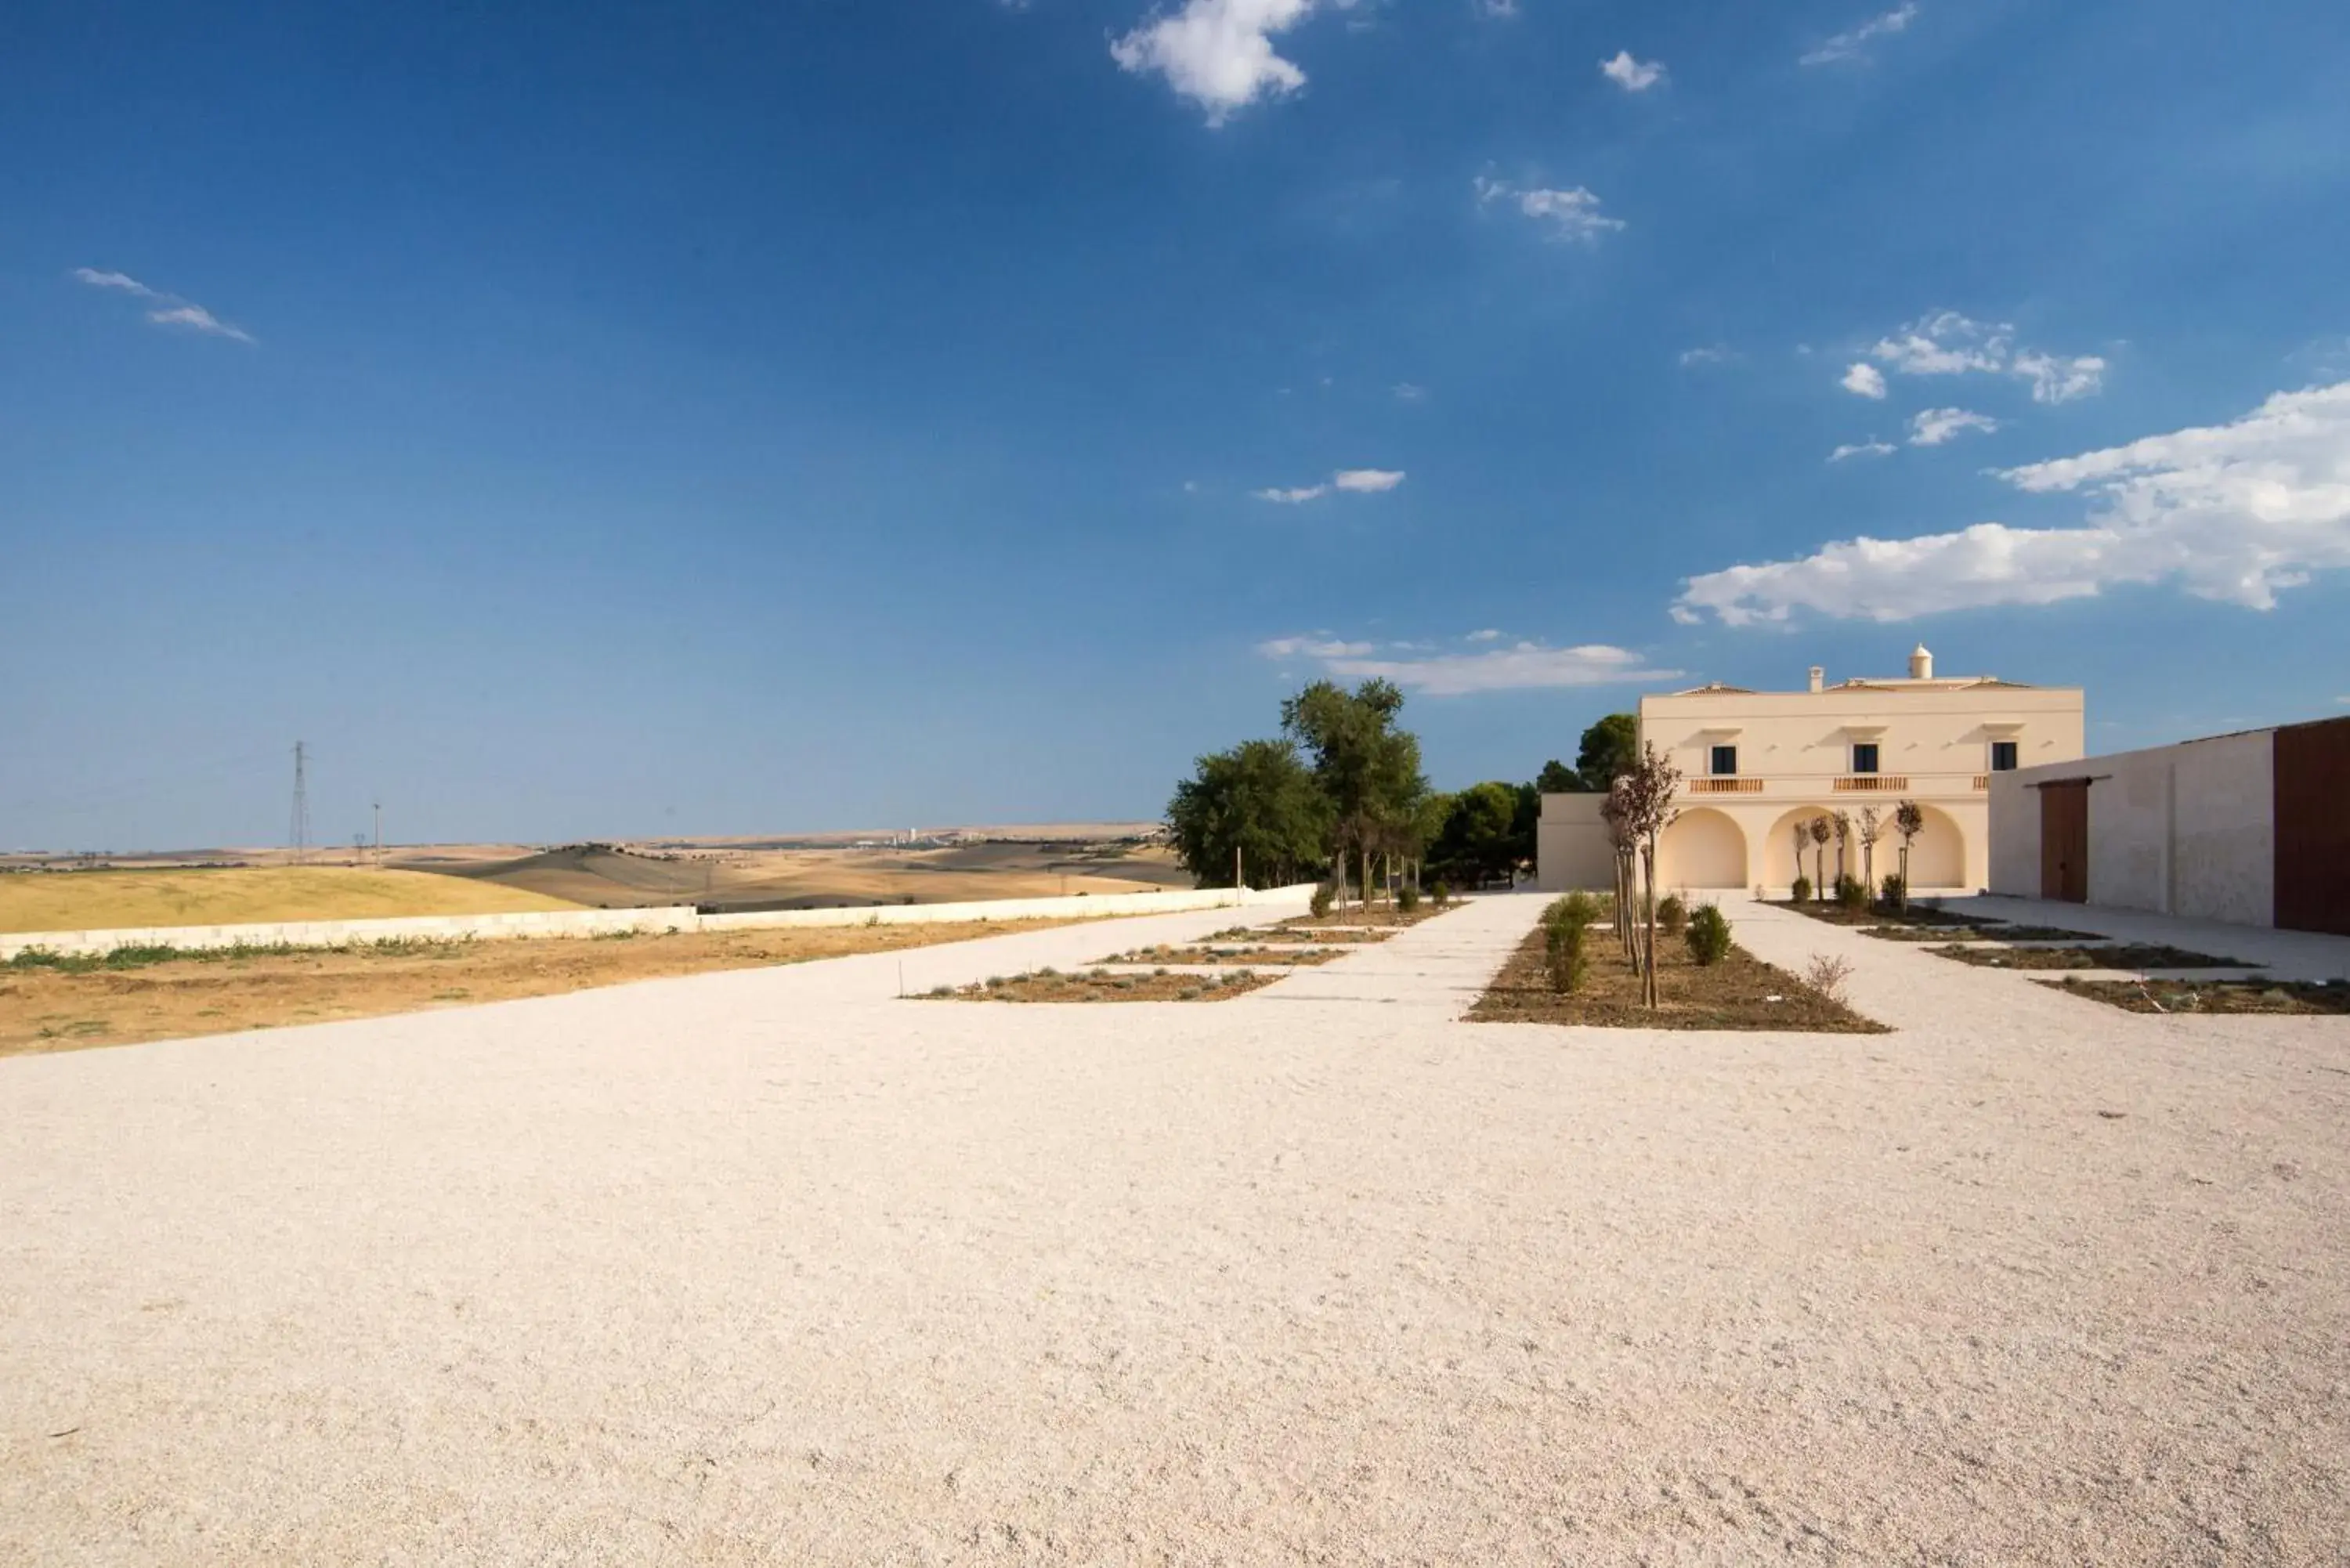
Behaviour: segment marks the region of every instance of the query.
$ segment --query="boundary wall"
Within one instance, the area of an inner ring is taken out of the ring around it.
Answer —
[[[1314,891],[1313,883],[1264,890],[1221,888],[702,915],[691,906],[206,926],[142,928],[0,934],[0,962],[31,949],[71,956],[102,954],[119,948],[155,946],[201,951],[236,947],[337,947],[353,943],[485,940],[577,940],[627,933],[713,932],[770,929],[990,921],[1143,915],[1305,902]]]

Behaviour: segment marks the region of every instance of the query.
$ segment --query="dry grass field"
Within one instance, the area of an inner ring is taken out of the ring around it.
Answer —
[[[526,854],[497,856],[442,848],[396,862],[411,869],[548,895],[583,906],[618,908],[692,903],[723,909],[787,909],[978,900],[1190,888],[1194,883],[1163,847],[1084,841],[1005,841],[924,848],[858,848],[836,846],[771,847],[726,845],[570,846]]]
[[[291,866],[10,873],[0,877],[0,933],[555,910],[576,907],[559,896],[537,890],[411,871]]]
[[[762,930],[556,940],[410,943],[341,949],[191,955],[169,960],[60,968],[0,961],[0,1056],[364,1018],[558,993],[636,981],[934,945],[1078,923],[1061,919]]]

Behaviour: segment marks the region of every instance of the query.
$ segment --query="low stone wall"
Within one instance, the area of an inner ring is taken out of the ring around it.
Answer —
[[[1269,890],[1204,889],[907,905],[701,915],[691,907],[588,910],[0,934],[0,962],[33,949],[70,956],[106,953],[119,948],[158,946],[202,951],[235,947],[329,947],[382,941],[594,938],[621,932],[681,932],[1142,915],[1298,902],[1311,896],[1312,884]]]

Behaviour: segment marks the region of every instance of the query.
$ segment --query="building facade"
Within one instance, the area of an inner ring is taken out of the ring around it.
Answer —
[[[2081,689],[2029,686],[1988,676],[1939,677],[1930,652],[1919,646],[1902,677],[1851,679],[1831,685],[1817,667],[1802,691],[1757,691],[1718,684],[1640,699],[1638,715],[1641,742],[1653,744],[1682,773],[1675,819],[1660,837],[1657,879],[1662,888],[1697,890],[1762,888],[1775,894],[1820,871],[1823,857],[1809,835],[1815,819],[1849,825],[1841,864],[1848,874],[1881,878],[1898,868],[1901,845],[1891,818],[1905,800],[1920,806],[1926,826],[1909,844],[1910,882],[1917,891],[1976,891],[1991,885],[1989,801],[1992,774],[2078,759],[2085,751],[2085,700]],[[1607,886],[1611,877],[1596,795],[1545,795],[1538,836],[1538,876],[1544,887]],[[1865,816],[1873,812],[1882,829],[1872,854],[1860,842]],[[1823,857],[1829,880],[1839,873],[1838,846],[1832,836]]]
[[[1989,805],[1993,848],[1989,886],[1995,891],[2205,919],[2350,935],[2350,719],[2335,719],[2030,768],[1993,779]]]

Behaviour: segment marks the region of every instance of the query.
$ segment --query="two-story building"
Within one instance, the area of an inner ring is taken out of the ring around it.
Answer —
[[[1890,820],[1904,800],[1920,806],[1926,826],[1910,845],[1910,882],[1917,891],[1975,891],[1989,885],[1989,784],[1991,773],[2080,758],[2085,751],[2085,700],[2081,689],[2029,686],[1991,677],[1937,677],[1931,654],[1922,645],[1912,653],[1907,677],[1850,679],[1830,686],[1815,666],[1804,691],[1758,691],[1717,684],[1639,700],[1639,732],[1681,772],[1677,817],[1659,840],[1658,883],[1668,889],[1788,888],[1798,873],[1812,877],[1816,862],[1807,834],[1814,819],[1845,816],[1853,827],[1844,863],[1854,876],[1864,873],[1858,827],[1867,810],[1885,825],[1873,866],[1878,878],[1897,868],[1899,842]],[[1544,888],[1605,887],[1613,879],[1596,795],[1544,795],[1538,836],[1538,879]],[[1838,858],[1832,840],[1826,855],[1827,875],[1835,877]]]

